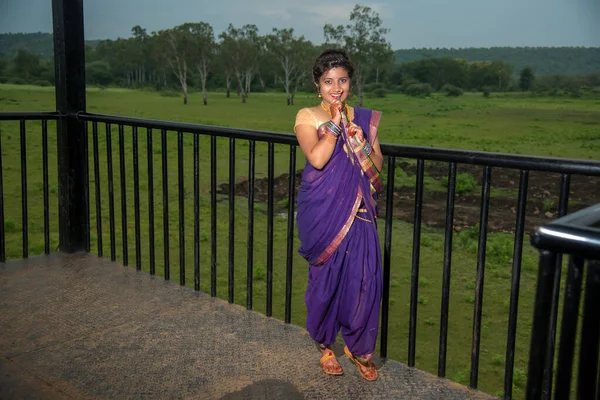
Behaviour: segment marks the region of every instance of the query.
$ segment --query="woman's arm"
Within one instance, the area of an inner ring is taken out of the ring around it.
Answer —
[[[334,151],[338,139],[336,135],[327,132],[319,139],[316,126],[304,122],[307,120],[299,113],[297,117],[297,124],[295,128],[295,132],[302,150],[309,163],[316,169],[322,169],[330,159]],[[342,103],[338,100],[334,100],[330,105],[330,113],[332,117],[330,121],[334,126],[334,128],[339,129],[342,115],[341,116]],[[310,113],[306,108],[300,112]]]
[[[374,143],[373,141],[372,148],[373,150],[370,156],[378,171],[382,171],[383,165],[383,158],[381,150],[379,143],[378,137],[376,137]]]
[[[330,159],[336,146],[337,140],[333,135],[326,133],[319,140],[316,128],[313,125],[302,124],[296,126],[295,131],[301,148],[308,162],[316,169],[322,169]]]

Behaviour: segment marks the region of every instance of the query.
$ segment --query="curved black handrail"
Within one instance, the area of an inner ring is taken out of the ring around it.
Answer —
[[[531,239],[532,245],[540,250],[540,256],[530,348],[527,389],[527,399],[551,398],[552,392],[552,381],[555,374],[555,399],[569,398],[577,343],[576,337],[580,331],[580,347],[577,383],[577,398],[594,398],[597,391],[598,339],[600,332],[600,314],[596,306],[600,300],[600,204],[596,204],[560,218],[537,229]],[[547,356],[554,353],[554,339],[556,332],[555,315],[551,315],[551,310],[558,302],[562,265],[560,254],[570,255],[565,286],[560,341],[556,374],[553,373],[553,359]],[[580,312],[582,312],[581,328],[577,327]],[[582,291],[584,273],[586,275],[585,290]],[[583,293],[583,304],[579,304]]]
[[[531,239],[531,244],[540,250],[548,250],[557,253],[564,253],[590,259],[596,259],[600,260],[600,204],[586,208],[565,216],[538,228],[533,235]]]

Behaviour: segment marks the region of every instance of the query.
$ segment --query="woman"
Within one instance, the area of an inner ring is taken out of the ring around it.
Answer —
[[[298,252],[309,262],[309,279],[305,300],[307,307],[307,330],[320,347],[322,354],[320,365],[327,374],[340,375],[344,373],[331,348],[340,330],[346,345],[344,352],[356,364],[361,375],[368,380],[377,380],[378,372],[370,359],[375,351],[382,286],[380,245],[376,228],[376,198],[381,191],[379,175],[383,162],[377,134],[380,112],[346,105],[346,100],[350,94],[351,82],[354,69],[346,53],[341,50],[327,50],[318,57],[313,67],[313,79],[322,103],[315,107],[302,109],[298,112],[294,129],[301,148],[307,160],[298,194],[297,223],[301,244]]]

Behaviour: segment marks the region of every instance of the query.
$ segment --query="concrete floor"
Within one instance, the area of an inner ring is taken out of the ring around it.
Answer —
[[[376,382],[365,382],[340,348],[335,351],[346,373],[342,376],[327,376],[319,369],[317,349],[305,330],[205,295],[178,285],[91,254],[55,254],[0,264],[0,399],[86,399],[90,398],[163,399],[352,399],[356,398],[399,399],[488,399],[487,395],[392,361],[376,360],[381,378]]]

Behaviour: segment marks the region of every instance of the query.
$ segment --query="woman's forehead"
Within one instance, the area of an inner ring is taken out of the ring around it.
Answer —
[[[321,77],[321,79],[334,78],[341,78],[348,77],[348,73],[345,68],[341,67],[335,67],[325,71]]]

